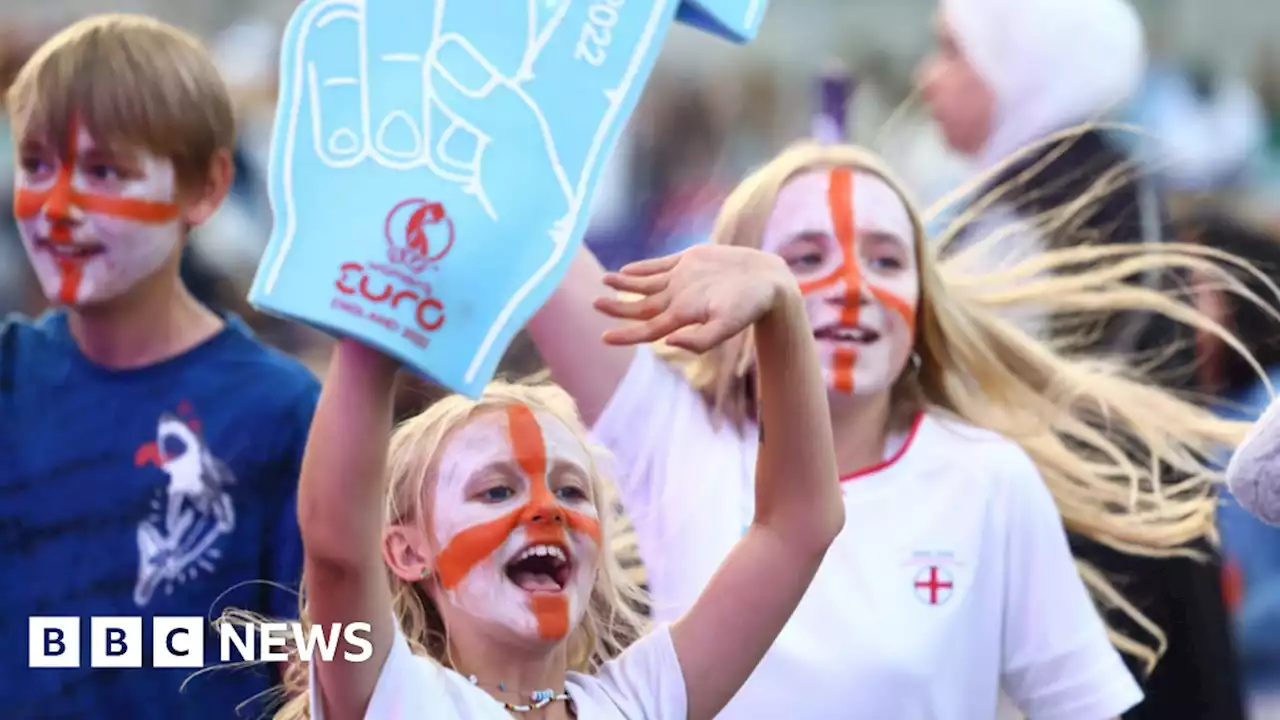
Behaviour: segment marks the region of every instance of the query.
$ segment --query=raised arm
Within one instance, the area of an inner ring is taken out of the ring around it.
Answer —
[[[627,372],[635,353],[634,347],[605,344],[601,339],[603,334],[617,326],[616,320],[593,310],[593,301],[608,289],[603,281],[605,271],[596,258],[584,247],[579,251],[566,275],[553,295],[528,324],[529,333],[549,368],[554,381],[565,389],[575,399],[582,417],[588,426],[594,426]]]
[[[623,344],[649,342],[664,337],[674,346],[701,353],[753,325],[761,396],[760,421],[765,431],[757,461],[755,520],[687,613],[670,628],[686,685],[691,719],[714,718],[747,680],[797,607],[844,522],[829,409],[811,331],[796,282],[784,263],[774,255],[738,247],[702,246],[674,256],[635,264],[606,279],[613,288],[646,296],[631,302],[601,298],[596,307],[614,316],[643,322],[605,335],[608,342]]]
[[[390,594],[381,552],[383,498],[385,491],[385,460],[392,423],[392,395],[397,365],[388,358],[349,339],[339,343],[321,393],[302,462],[298,496],[298,520],[304,548],[304,570],[309,618],[315,624],[363,622],[371,623],[373,656],[361,664],[343,661],[343,651],[360,649],[341,647],[331,663],[315,662],[326,718],[363,718],[394,636]]]

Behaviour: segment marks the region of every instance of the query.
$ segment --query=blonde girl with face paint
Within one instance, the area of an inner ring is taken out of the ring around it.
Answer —
[[[786,151],[742,182],[725,203],[712,238],[715,246],[759,247],[783,260],[798,282],[823,369],[847,523],[790,623],[722,717],[992,719],[1002,692],[1035,720],[1100,720],[1119,716],[1142,698],[1094,604],[1133,610],[1106,578],[1074,563],[1063,525],[1132,554],[1170,554],[1213,531],[1212,474],[1202,461],[1212,449],[1235,441],[1243,430],[1098,362],[1069,361],[999,318],[996,310],[1038,302],[1066,311],[1132,306],[1167,312],[1230,337],[1159,293],[1117,289],[1121,280],[1147,263],[1188,266],[1223,275],[1218,263],[1174,247],[1159,255],[1126,248],[1070,250],[1044,256],[999,281],[957,274],[931,257],[918,216],[895,179],[876,158],[854,147],[801,144]],[[755,414],[758,338],[748,332],[706,353],[690,354],[668,348],[589,346],[613,321],[589,308],[601,271],[585,253],[529,329],[557,381],[573,394],[595,434],[621,461],[620,491],[646,565],[656,620],[677,617],[699,597],[757,509],[750,479],[758,468],[757,435],[769,441],[789,424]],[[1124,453],[1139,448],[1190,478],[1174,488]],[[1044,276],[1044,267],[1079,267],[1098,253],[1113,253],[1116,271]],[[1155,656],[1135,640],[1114,636],[1120,648]],[[1094,429],[1103,417],[1111,429],[1105,436]]]
[[[756,514],[715,577],[685,613],[645,633],[633,605],[639,598],[613,557],[604,471],[567,394],[555,387],[492,386],[477,401],[451,396],[393,430],[391,426],[395,364],[353,341],[340,342],[326,380],[304,458],[299,496],[299,521],[305,545],[305,617],[312,624],[371,622],[373,655],[364,662],[318,662],[291,680],[308,688],[281,710],[277,718],[500,718],[530,712],[545,718],[713,718],[739,689],[791,615],[843,523],[825,388],[800,289],[783,262],[769,254],[747,248],[709,247],[681,255],[638,263],[606,278],[612,288],[634,294],[637,300],[600,299],[595,306],[610,317],[637,321],[603,336],[613,348],[661,340],[702,353],[749,328],[755,334],[763,419],[776,427],[760,451]]]

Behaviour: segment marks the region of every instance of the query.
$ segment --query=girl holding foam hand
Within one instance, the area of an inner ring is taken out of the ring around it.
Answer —
[[[277,718],[441,718],[501,718],[532,711],[545,718],[713,718],[737,692],[791,616],[844,522],[824,383],[797,282],[779,257],[749,248],[713,246],[631,265],[607,278],[608,285],[636,299],[600,298],[596,307],[608,316],[637,322],[606,332],[605,343],[628,346],[659,341],[700,354],[751,328],[756,342],[762,422],[770,427],[768,443],[760,446],[755,519],[698,600],[679,618],[645,633],[632,605],[639,591],[628,584],[613,555],[602,465],[567,393],[555,386],[491,385],[478,401],[453,395],[392,430],[393,361],[349,339],[339,343],[315,417],[302,469],[298,516],[306,549],[306,623],[371,622],[374,654],[362,664],[336,659],[313,664]]]

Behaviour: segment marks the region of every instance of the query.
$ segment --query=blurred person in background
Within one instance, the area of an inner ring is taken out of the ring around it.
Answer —
[[[280,589],[300,586],[302,551],[296,516],[298,467],[320,387],[295,360],[260,344],[237,316],[213,312],[196,298],[178,274],[189,230],[206,222],[224,199],[232,180],[235,127],[230,96],[210,57],[195,37],[142,15],[107,15],[88,18],[53,37],[24,65],[8,96],[16,144],[16,215],[24,249],[47,298],[57,306],[33,320],[10,316],[0,329],[0,522],[0,551],[10,583],[0,606],[0,637],[25,637],[29,616],[76,617],[87,628],[88,616],[141,617],[144,628],[159,616],[207,616],[221,602],[272,617],[297,617],[297,595]],[[74,669],[30,670],[21,652],[6,653],[0,661],[0,703],[7,717],[226,720],[242,703],[253,716],[266,709],[252,702],[278,683],[272,668],[208,672],[182,687],[194,670],[154,668],[150,642],[142,644],[141,673],[92,667],[82,655]],[[217,663],[219,641],[210,630],[204,641],[206,664]]]
[[[988,270],[1006,267],[1051,249],[1102,243],[1162,243],[1170,233],[1158,188],[1136,170],[1123,145],[1099,127],[1078,127],[1117,114],[1136,91],[1145,72],[1144,32],[1135,10],[1124,0],[942,0],[935,21],[937,47],[918,72],[921,93],[952,148],[971,158],[978,174],[975,188],[960,199],[962,224],[954,239],[944,238],[941,252]],[[1125,718],[1232,720],[1244,717],[1243,699],[1220,579],[1221,566],[1207,542],[1197,546],[1210,560],[1133,556],[1113,544],[1072,535],[1077,558],[1088,561],[1124,587],[1125,593],[1162,632],[1134,625],[1112,611],[1108,615],[1162,658],[1154,668],[1130,654],[1130,668],[1143,683],[1147,698]],[[1142,312],[1112,312],[1068,320],[1034,308],[1009,318],[1075,353],[1137,360],[1151,378],[1178,389],[1190,382],[1195,350],[1188,330],[1161,316]],[[1128,279],[1141,286],[1177,294],[1186,281],[1176,272],[1146,273]],[[984,248],[973,248],[974,239],[1002,235],[1003,241]],[[1152,459],[1140,453],[1133,460],[1148,464]]]
[[[629,126],[627,146],[618,151],[629,156],[612,162],[611,184],[618,197],[607,224],[597,221],[586,241],[607,268],[616,269],[636,260],[670,254],[705,241],[725,191],[719,180],[719,159],[726,139],[725,110],[718,96],[696,81],[670,76],[656,79],[646,91],[642,108]]]
[[[1220,513],[1223,553],[1239,576],[1239,594],[1233,610],[1237,640],[1249,695],[1257,718],[1280,717],[1280,528],[1270,526],[1240,506],[1231,494],[1226,494]],[[1280,388],[1280,310],[1262,308],[1223,291],[1209,278],[1198,278],[1193,290],[1196,307],[1238,337],[1255,361],[1267,372],[1267,379],[1261,378],[1247,359],[1212,335],[1197,333],[1198,356],[1195,389],[1205,397],[1220,398],[1215,406],[1224,417],[1252,422],[1258,419],[1271,402],[1273,388]],[[1188,221],[1184,239],[1228,252],[1245,260],[1270,280],[1280,279],[1280,243],[1275,236],[1218,214]],[[1240,273],[1241,280],[1260,297],[1274,296],[1274,289],[1264,280],[1250,273]]]

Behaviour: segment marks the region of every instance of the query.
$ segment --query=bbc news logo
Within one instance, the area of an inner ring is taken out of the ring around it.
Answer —
[[[305,628],[298,622],[222,623],[218,625],[219,660],[223,663],[256,662],[277,662],[289,660],[295,651],[300,659],[308,662],[317,657],[326,662],[334,660],[343,641],[347,644],[340,657],[349,662],[364,662],[372,656],[371,631],[368,623],[331,624],[327,628],[315,625]],[[144,626],[142,617],[90,617],[88,641],[81,635],[82,621],[81,617],[29,617],[29,668],[77,668],[81,666],[83,645],[89,646],[89,666],[95,668],[143,668]],[[204,617],[154,617],[151,621],[152,668],[200,668],[205,666],[205,644],[209,623]]]

